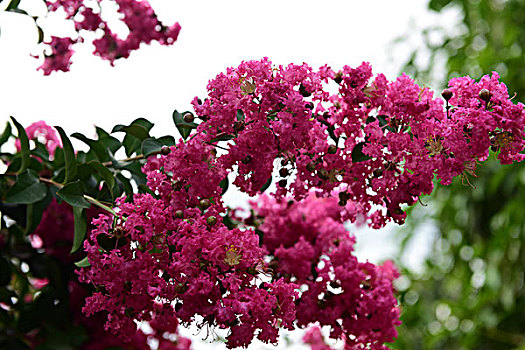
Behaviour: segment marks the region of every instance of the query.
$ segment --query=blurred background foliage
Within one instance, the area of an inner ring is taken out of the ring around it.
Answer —
[[[403,324],[399,329],[399,337],[393,347],[397,349],[525,349],[525,294],[524,283],[525,261],[525,164],[500,166],[492,154],[492,160],[480,166],[476,172],[478,177],[469,179],[475,190],[458,178],[450,187],[439,186],[431,197],[422,198],[427,207],[419,205],[412,208],[406,225],[400,228],[398,233],[401,244],[398,260],[402,266],[402,256],[409,253],[410,241],[432,221],[437,233],[432,239],[432,249],[419,272],[402,267],[404,276],[399,282]],[[496,70],[508,86],[510,96],[516,93],[515,101],[525,102],[525,0],[433,0],[429,2],[429,9],[439,12],[451,5],[461,10],[461,23],[454,36],[446,36],[451,28],[426,28],[424,44],[431,53],[426,66],[417,64],[421,50],[413,52],[403,70],[420,81],[438,87],[444,87],[449,78],[466,74],[476,79]],[[445,64],[445,73],[440,81],[431,81],[443,59]],[[439,44],[429,38],[439,33],[444,40]]]

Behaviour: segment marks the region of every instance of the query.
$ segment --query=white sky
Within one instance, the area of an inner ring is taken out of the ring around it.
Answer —
[[[396,37],[417,31],[432,24],[452,23],[458,14],[451,11],[439,15],[426,11],[427,1],[420,0],[300,1],[295,0],[235,1],[201,1],[149,0],[160,19],[169,26],[177,20],[182,26],[178,42],[169,47],[152,44],[132,53],[129,59],[117,61],[115,67],[91,54],[93,47],[87,43],[77,47],[70,73],[59,72],[46,77],[37,68],[41,62],[29,56],[42,50],[36,45],[37,33],[32,20],[22,15],[0,12],[0,129],[12,114],[25,126],[37,120],[45,120],[49,125],[62,125],[67,133],[81,132],[90,137],[94,135],[94,124],[110,130],[115,124],[127,124],[139,117],[144,117],[155,123],[152,133],[157,136],[168,134],[177,135],[171,116],[174,109],[187,110],[194,95],[204,97],[208,80],[228,67],[238,65],[242,60],[257,59],[267,56],[276,64],[300,63],[305,62],[315,68],[327,63],[335,69],[346,65],[357,66],[363,61],[370,61],[375,73],[383,72],[391,79],[395,78],[412,47],[419,44],[411,35],[412,42],[393,51],[391,43]],[[365,232],[358,235],[359,256],[363,259],[382,260],[396,250],[388,232]],[[69,30],[52,19],[41,21],[48,34],[65,35]],[[41,0],[22,0],[21,8],[31,9],[34,14],[44,15],[45,11]],[[424,249],[415,249],[417,262],[424,253]]]

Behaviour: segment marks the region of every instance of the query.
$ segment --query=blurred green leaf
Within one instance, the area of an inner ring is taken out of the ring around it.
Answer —
[[[82,183],[78,180],[65,185],[62,189],[57,191],[57,195],[69,204],[74,207],[84,208],[87,209],[92,205],[84,198],[84,187]]]
[[[85,238],[87,227],[87,221],[86,214],[84,209],[80,207],[73,207],[74,221],[74,238],[72,248],[70,253],[73,254],[81,248]]]
[[[55,128],[58,132],[61,138],[63,147],[63,151],[65,163],[65,178],[63,183],[68,183],[72,181],[76,178],[77,172],[77,168],[76,159],[73,147],[69,139],[62,128],[59,126],[55,126]]]
[[[17,172],[20,174],[26,170],[30,163],[30,157],[29,140],[25,130],[23,126],[13,117],[10,118],[17,129],[18,133],[18,139],[20,140],[21,154],[21,163],[20,167]]]
[[[24,173],[17,175],[16,182],[8,191],[5,198],[5,202],[8,203],[29,204],[37,202],[43,199],[46,195],[46,186],[39,181],[38,175],[31,170],[26,170]]]

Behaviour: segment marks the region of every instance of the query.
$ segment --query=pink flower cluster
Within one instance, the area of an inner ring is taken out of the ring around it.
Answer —
[[[366,221],[371,227],[381,227],[391,220],[402,224],[405,216],[401,206],[414,204],[421,194],[432,192],[432,179],[436,174],[446,185],[456,176],[474,175],[476,161],[486,160],[490,148],[497,151],[502,164],[522,160],[524,116],[523,105],[513,105],[496,74],[476,82],[468,78],[455,78],[444,96],[454,108],[444,108],[442,100],[404,75],[391,83],[381,74],[372,79],[371,67],[365,63],[355,69],[347,67],[337,72],[326,66],[314,71],[305,64],[273,67],[269,60],[245,62],[221,75],[208,84],[209,97],[203,101],[195,98],[194,106],[201,123],[187,141],[181,141],[167,152],[149,158],[144,168],[152,194],[137,194],[132,203],[117,201],[118,217],[100,216],[85,246],[91,266],[79,271],[81,281],[92,284],[99,290],[86,300],[85,312],[89,315],[102,311],[109,313],[105,328],[123,335],[135,332],[135,321],[148,321],[159,334],[176,332],[179,323],[228,329],[227,344],[229,348],[248,345],[254,337],[266,342],[277,342],[279,328],[294,329],[316,323],[330,328],[330,338],[344,340],[346,349],[385,349],[384,343],[394,339],[399,321],[399,311],[391,282],[399,275],[390,261],[380,265],[358,262],[353,253],[354,238],[342,226],[345,221]],[[277,193],[252,201],[251,216],[240,215],[223,204],[221,183],[229,173],[236,173],[235,185],[252,196],[261,193],[275,169],[279,174]],[[322,346],[312,332],[312,342]],[[333,84],[338,93],[329,93]]]
[[[28,126],[25,130],[29,140],[35,140],[40,142],[45,146],[47,151],[50,155],[54,155],[55,151],[57,147],[62,147],[61,141],[57,134],[56,130],[51,126],[47,125],[44,121],[37,121]],[[18,138],[15,142],[16,149],[20,151],[20,142]]]
[[[273,172],[275,159],[281,160],[277,196],[291,195],[298,200],[305,197],[311,188],[322,189],[322,196],[338,196],[344,211],[343,218],[353,221],[364,219],[373,227],[379,228],[391,220],[401,224],[405,218],[402,206],[415,204],[421,194],[431,193],[433,186],[432,179],[436,176],[446,185],[451,183],[452,177],[474,175],[477,162],[487,159],[490,148],[499,151],[498,157],[503,164],[523,160],[524,113],[522,104],[514,105],[509,98],[506,86],[498,81],[497,73],[483,77],[479,83],[468,77],[451,79],[449,91],[451,108],[445,111],[443,99],[433,97],[433,92],[417,84],[405,74],[390,83],[381,73],[373,79],[371,66],[367,62],[354,69],[347,66],[337,72],[326,66],[314,72],[307,64],[273,67],[269,60],[244,62],[237,68],[232,68],[208,83],[209,97],[201,105],[196,98],[193,105],[197,113],[205,122],[199,125],[197,133],[203,142],[212,143],[221,136],[231,135],[227,153],[217,160],[227,170],[237,169],[236,186],[254,196]],[[242,122],[236,119],[240,110],[244,116]],[[328,92],[335,83],[338,93]],[[489,95],[480,97],[481,90],[487,90]]]
[[[39,68],[47,75],[57,70],[68,71],[70,66],[73,52],[71,47],[74,43],[83,42],[82,31],[100,31],[103,35],[92,42],[95,47],[94,54],[110,61],[112,66],[118,58],[128,58],[131,52],[138,49],[142,43],[148,44],[152,41],[156,41],[163,45],[171,45],[176,41],[181,28],[178,23],[168,26],[163,25],[158,19],[154,11],[146,0],[115,0],[118,6],[118,12],[123,16],[122,20],[129,30],[128,36],[123,40],[112,32],[107,23],[101,18],[100,9],[96,11],[83,0],[60,0],[50,1],[46,0],[49,11],[65,10],[66,19],[72,21],[79,37],[74,40],[70,38],[61,38],[52,36],[49,44],[52,50],[51,54],[45,56],[44,63]],[[95,4],[100,4],[101,0],[96,0]]]

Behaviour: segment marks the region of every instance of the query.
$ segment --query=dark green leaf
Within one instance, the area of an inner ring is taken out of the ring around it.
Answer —
[[[155,198],[158,198],[158,194],[157,196],[149,187],[144,184],[140,184],[138,187],[139,191],[142,193],[147,193],[151,195]]]
[[[262,193],[267,189],[268,189],[272,182],[272,176],[270,176],[265,184],[261,187],[260,192]]]
[[[97,135],[98,135],[98,142],[102,143],[104,147],[114,154],[122,145],[120,141],[112,136],[100,127],[95,127]]]
[[[146,138],[142,143],[141,150],[142,154],[146,157],[154,153],[156,153],[160,152],[160,151],[163,146],[163,144],[153,138]]]
[[[127,197],[125,201],[129,202],[133,201],[133,188],[132,188],[130,180],[120,173],[117,176],[118,183],[124,191]]]
[[[11,11],[17,9],[21,0],[11,0],[9,4],[6,8],[5,10],[7,11]]]
[[[112,129],[112,133],[121,132],[125,132],[125,133],[133,136],[140,140],[144,140],[150,136],[148,131],[144,126],[136,124],[132,124],[128,126],[120,125],[121,124],[117,125]]]
[[[99,162],[97,161],[91,161],[87,163],[87,164],[99,173],[103,179],[108,185],[111,190],[115,186],[115,181],[113,173],[106,167]]]
[[[103,143],[96,140],[93,140],[88,138],[82,134],[78,133],[75,133],[70,136],[78,139],[87,144],[97,157],[99,161],[103,162],[109,160],[108,153]]]
[[[2,255],[0,255],[0,286],[5,286],[10,283],[11,277],[11,269],[9,261]]]
[[[74,238],[72,248],[70,254],[75,253],[81,247],[85,237],[87,228],[87,220],[85,210],[81,208],[77,207],[73,207],[74,221]]]
[[[65,164],[65,178],[64,183],[68,183],[72,181],[76,178],[77,167],[74,150],[72,145],[69,139],[62,128],[59,126],[55,126],[55,129],[58,131],[62,141]]]
[[[17,176],[16,182],[13,187],[10,188],[6,195],[5,202],[8,203],[29,204],[37,202],[43,199],[46,195],[46,186],[40,182],[37,174],[30,170],[26,170],[25,172]]]
[[[219,185],[222,189],[221,195],[225,194],[229,187],[229,182],[228,177],[225,177],[219,184]]]
[[[243,121],[245,120],[245,116],[242,110],[240,109],[238,109],[236,114],[236,118],[238,122]]]
[[[87,210],[91,205],[84,197],[84,187],[82,183],[78,180],[65,185],[62,189],[57,191],[57,195],[69,204],[74,207],[86,208]]]
[[[24,128],[15,118],[11,117],[13,123],[17,129],[18,133],[18,139],[20,140],[21,152],[21,163],[20,167],[17,172],[20,174],[26,170],[29,165],[30,161],[29,139],[26,132]]]
[[[162,137],[161,137],[157,139],[162,145],[169,146],[175,146],[176,144],[174,137],[169,135],[167,135]]]
[[[191,113],[189,112],[179,113],[176,109],[173,113],[172,117],[177,129],[181,135],[184,140],[186,140],[189,136],[192,130],[196,128],[198,124],[194,122],[190,122],[190,123],[185,121],[183,116],[187,113]]]
[[[226,134],[221,134],[211,140],[210,141],[210,142],[225,141],[231,140],[235,138],[235,136],[234,135]]]
[[[371,159],[371,157],[363,153],[363,146],[367,143],[365,142],[361,142],[354,146],[351,156],[352,158],[352,162],[355,163],[365,161]]]
[[[79,261],[74,263],[77,267],[82,268],[91,266],[91,265],[89,261],[87,255],[86,257]]]
[[[12,128],[10,123],[8,121],[4,130],[0,136],[0,146],[2,146],[9,138],[12,134]]]
[[[53,197],[50,190],[46,189],[46,194],[45,198],[37,202],[27,205],[25,234],[31,233],[36,229],[40,222],[42,218],[43,212],[47,207],[51,201]]]

